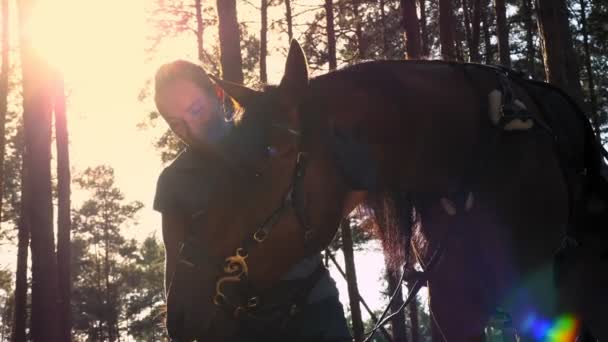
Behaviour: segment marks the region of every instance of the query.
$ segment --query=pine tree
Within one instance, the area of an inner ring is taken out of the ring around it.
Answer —
[[[86,335],[89,340],[116,341],[120,334],[120,319],[124,312],[125,281],[121,271],[124,261],[131,257],[137,248],[134,242],[125,240],[121,232],[124,226],[133,222],[137,213],[143,206],[139,201],[124,203],[124,195],[115,185],[113,168],[105,166],[100,166],[93,168],[88,168],[73,180],[81,188],[89,192],[91,196],[73,213],[74,236],[72,261],[74,288],[74,302],[75,317],[74,328],[78,333]]]

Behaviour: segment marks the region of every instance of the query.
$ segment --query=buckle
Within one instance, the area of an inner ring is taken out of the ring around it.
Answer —
[[[256,296],[249,298],[247,302],[247,307],[250,308],[256,308],[259,304],[259,297],[254,297]]]
[[[259,229],[254,233],[253,237],[256,242],[261,243],[268,237],[268,233],[264,230],[263,229]]]

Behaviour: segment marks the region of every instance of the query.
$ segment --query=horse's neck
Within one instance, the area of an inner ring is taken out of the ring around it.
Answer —
[[[477,141],[480,119],[480,100],[478,90],[470,85],[462,72],[447,65],[431,65],[427,67],[405,63],[378,64],[359,69],[356,75],[345,73],[341,78],[339,74],[325,80],[317,80],[317,98],[325,98],[322,108],[331,124],[346,131],[356,139],[370,146],[376,161],[386,173],[386,177],[398,177],[406,188],[451,188],[473,157],[472,150]]]

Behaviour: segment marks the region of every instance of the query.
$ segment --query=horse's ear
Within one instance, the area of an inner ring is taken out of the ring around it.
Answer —
[[[280,87],[291,94],[297,94],[308,85],[308,71],[307,60],[301,47],[297,41],[294,38],[291,43],[286,63],[285,72],[280,84]]]
[[[223,80],[220,79],[212,75],[208,75],[216,84],[220,88],[227,94],[240,104],[241,106],[246,107],[253,102],[254,99],[261,94],[260,92],[239,84]]]

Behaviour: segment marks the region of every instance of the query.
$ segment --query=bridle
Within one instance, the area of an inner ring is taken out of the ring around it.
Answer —
[[[313,231],[308,224],[303,207],[299,206],[297,200],[306,166],[306,153],[298,151],[291,182],[278,207],[271,212],[255,232],[244,239],[236,250],[234,255],[227,257],[223,269],[224,275],[217,280],[213,301],[216,306],[231,310],[235,318],[248,309],[253,309],[260,305],[258,296],[249,296],[245,305],[233,303],[222,290],[225,284],[237,282],[247,282],[248,272],[247,258],[249,254],[250,249],[263,243],[271,233],[273,229],[282,217],[291,209],[293,210],[299,225],[303,230],[303,237],[305,245],[313,237]]]
[[[248,235],[236,248],[234,254],[224,258],[220,273],[215,284],[215,292],[212,299],[216,307],[227,313],[235,319],[249,318],[263,320],[267,317],[255,313],[266,305],[259,295],[255,293],[249,278],[249,267],[247,260],[251,249],[261,246],[272,232],[274,228],[283,217],[292,211],[303,234],[303,242],[307,248],[314,235],[314,231],[309,222],[302,199],[302,184],[307,165],[307,153],[301,150],[301,132],[278,125],[272,127],[283,129],[289,134],[296,138],[296,156],[290,183],[280,200],[278,205],[262,222],[253,234]],[[191,237],[182,242],[179,251],[177,262],[191,268],[201,265],[221,265],[222,261],[207,254],[199,242]],[[238,295],[246,298],[245,301],[231,298],[226,291],[227,284],[237,284],[238,288]],[[205,211],[200,211],[191,216],[191,225],[195,225],[197,220],[203,215]],[[267,152],[271,155],[275,149],[271,146],[266,146]],[[262,176],[257,170],[254,174],[256,178]]]

